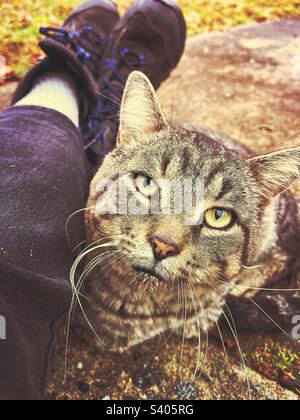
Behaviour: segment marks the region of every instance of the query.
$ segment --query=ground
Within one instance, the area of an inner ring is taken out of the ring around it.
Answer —
[[[189,39],[184,57],[179,67],[158,92],[166,113],[171,120],[198,123],[233,136],[251,148],[258,154],[276,149],[300,145],[300,20],[291,19],[273,23],[244,26],[222,32],[201,35]],[[62,331],[58,346],[58,354],[49,389],[49,399],[149,399],[153,398],[250,399],[249,390],[253,399],[299,399],[300,364],[299,345],[282,334],[269,337],[252,335],[238,336],[244,358],[247,365],[246,374],[234,341],[224,329],[226,355],[220,341],[210,336],[208,351],[204,349],[200,359],[203,364],[201,375],[193,376],[196,366],[198,350],[197,341],[186,341],[182,357],[181,339],[174,336],[160,349],[161,337],[120,356],[108,353],[103,356],[73,333],[70,343],[67,366],[67,380],[64,385],[64,357],[65,349]],[[0,101],[6,102],[15,85],[7,85],[0,96]]]

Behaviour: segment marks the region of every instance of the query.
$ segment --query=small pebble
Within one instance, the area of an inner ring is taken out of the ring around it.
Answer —
[[[252,385],[251,388],[251,394],[253,398],[257,399],[262,395],[262,391],[260,386],[258,385]]]
[[[145,389],[147,389],[155,385],[156,385],[157,379],[154,375],[153,377],[151,370],[150,372],[144,372],[144,373],[133,378],[134,383],[137,387],[138,388],[142,390]]]
[[[225,89],[224,92],[224,96],[227,98],[232,98],[234,96],[234,92],[233,91],[229,89]]]
[[[210,376],[206,375],[203,371],[200,378],[201,379],[208,383],[209,384],[210,384],[214,381],[213,380]]]
[[[132,352],[132,357],[134,361],[138,361],[143,355],[143,354],[140,350],[136,349]]]
[[[197,391],[195,387],[192,383],[188,382],[184,382],[182,383],[177,383],[174,387],[174,391],[177,396],[179,399],[188,400],[195,400],[197,396]]]
[[[161,397],[157,394],[148,394],[147,396],[147,400],[149,400],[156,401],[161,399]]]
[[[134,383],[136,387],[142,390],[145,390],[151,387],[156,386],[159,388],[163,385],[164,381],[163,374],[159,368],[155,366],[149,366],[145,365],[142,370],[141,370],[135,374],[132,378]]]
[[[89,392],[90,388],[90,387],[87,383],[83,382],[78,382],[77,385],[79,391],[83,393],[85,393]]]
[[[261,132],[266,134],[274,132],[272,131],[274,130],[270,127],[264,126],[263,127],[259,127],[259,129]]]

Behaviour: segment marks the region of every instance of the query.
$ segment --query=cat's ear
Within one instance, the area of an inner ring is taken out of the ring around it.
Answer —
[[[251,170],[258,182],[261,188],[261,192],[268,198],[272,198],[279,194],[292,185],[295,180],[300,177],[300,147],[284,150],[260,156],[249,160]]]
[[[134,139],[138,139],[162,130],[168,127],[168,124],[161,107],[154,89],[150,81],[142,72],[134,71],[129,77],[125,88],[121,106],[120,117],[120,125],[118,137],[118,143],[120,144]]]

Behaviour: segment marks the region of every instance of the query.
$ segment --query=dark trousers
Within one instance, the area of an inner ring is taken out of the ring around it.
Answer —
[[[71,219],[69,226],[70,241],[68,241],[65,224],[70,215],[76,211],[85,207],[89,181],[89,170],[79,131],[65,116],[54,111],[38,107],[14,107],[0,114],[0,291],[0,399],[44,399],[45,391],[53,349],[55,325],[69,309],[71,297],[68,275],[72,257],[72,249],[84,240],[83,211]]]

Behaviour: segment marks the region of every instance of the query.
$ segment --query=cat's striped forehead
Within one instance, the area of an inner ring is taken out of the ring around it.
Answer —
[[[177,130],[174,135],[172,132],[156,138],[156,141],[146,142],[140,145],[139,149],[132,153],[128,162],[128,169],[139,171],[148,175],[153,178],[158,179],[176,180],[197,179],[203,181],[206,195],[212,197],[215,201],[226,200],[233,203],[249,196],[252,189],[253,180],[250,176],[247,165],[244,163],[243,159],[239,159],[235,153],[214,141],[214,140],[200,134]]]

